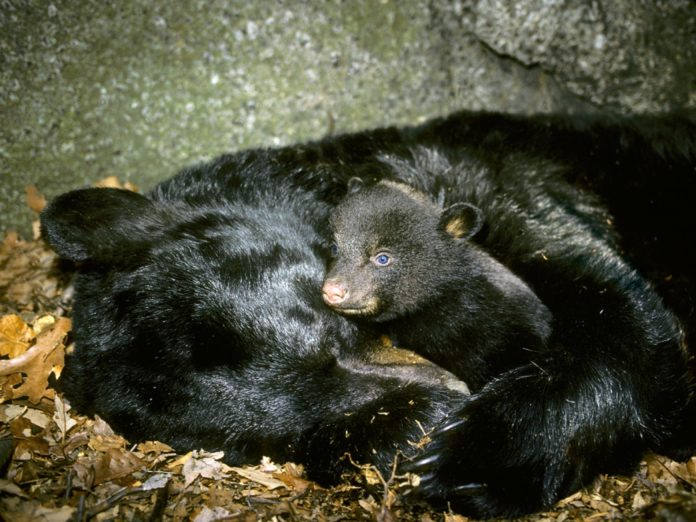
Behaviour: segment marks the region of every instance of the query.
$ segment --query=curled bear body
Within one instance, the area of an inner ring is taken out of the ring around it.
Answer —
[[[691,117],[516,116],[463,112],[415,127],[378,129],[280,148],[238,152],[186,169],[144,196],[105,189],[86,189],[68,193],[51,202],[42,215],[42,234],[60,255],[77,263],[74,323],[76,350],[67,362],[62,380],[66,395],[81,412],[100,414],[129,438],[158,438],[180,449],[199,447],[224,451],[229,463],[252,463],[262,455],[305,462],[310,476],[327,482],[336,479],[345,465],[344,454],[386,468],[398,451],[406,455],[403,466],[422,476],[417,491],[433,503],[444,502],[463,512],[480,516],[513,515],[543,508],[592,480],[598,473],[629,471],[648,448],[682,458],[694,452],[694,413],[685,347],[696,325],[690,299],[696,291],[694,254],[682,244],[694,229],[696,125]],[[448,206],[466,200],[483,212],[486,225],[470,240],[529,287],[552,315],[552,328],[541,350],[509,349],[526,356],[488,367],[486,381],[468,396],[462,383],[448,372],[446,356],[436,365],[420,357],[414,365],[398,350],[382,356],[370,329],[337,314],[323,303],[321,291],[330,240],[328,222],[354,176],[370,183],[385,179],[407,184]],[[418,424],[432,431],[425,446],[409,444],[423,435]],[[472,168],[437,169],[439,160]]]

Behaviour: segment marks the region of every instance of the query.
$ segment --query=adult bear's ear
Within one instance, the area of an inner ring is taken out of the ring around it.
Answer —
[[[351,194],[356,193],[363,189],[364,183],[362,179],[357,177],[353,177],[348,180],[347,189],[347,194]]]
[[[51,201],[40,215],[42,236],[61,257],[76,262],[93,261],[103,263],[114,263],[131,259],[147,250],[152,240],[162,228],[161,213],[157,211],[152,201],[137,193],[125,190],[110,188],[91,188],[72,191],[64,194]]]
[[[439,223],[439,228],[444,232],[450,236],[457,239],[468,239],[472,237],[481,230],[484,221],[482,213],[479,208],[468,203],[456,203],[447,208],[442,212]]]

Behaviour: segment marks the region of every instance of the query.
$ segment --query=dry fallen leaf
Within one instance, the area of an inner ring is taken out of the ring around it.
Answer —
[[[18,417],[21,417],[27,411],[28,407],[12,404],[0,404],[0,422],[7,424],[11,421]]]
[[[60,441],[64,452],[67,454],[80,447],[87,446],[89,441],[89,436],[83,429],[71,435],[68,440]]]
[[[57,255],[42,241],[33,241],[29,242],[21,240],[15,232],[8,232],[0,245],[0,295],[5,294],[0,300],[0,313],[31,312],[50,312],[57,315],[62,315],[65,310],[61,307],[63,302],[62,295],[64,288],[67,284],[69,276],[56,270]]]
[[[299,493],[304,493],[308,488],[313,487],[314,483],[303,478],[304,470],[302,466],[292,463],[287,463],[283,466],[283,470],[273,473],[273,477],[283,482],[289,490]]]
[[[108,424],[107,422],[102,419],[99,415],[95,415],[92,427],[92,432],[97,435],[104,437],[112,437],[116,436],[116,435],[112,428]]]
[[[181,471],[185,479],[184,487],[190,485],[196,478],[201,477],[219,480],[225,478],[229,473],[231,468],[218,460],[224,456],[224,452],[208,453],[201,451],[193,451],[191,457],[184,463]]]
[[[32,329],[35,335],[37,335],[51,327],[55,325],[56,319],[53,315],[44,315],[35,319],[32,323]]]
[[[148,491],[162,488],[166,486],[171,479],[171,474],[167,473],[156,473],[158,474],[151,475],[143,484],[139,486],[139,489],[143,491]]]
[[[229,520],[232,518],[233,514],[228,511],[228,510],[221,507],[216,507],[211,509],[206,506],[203,507],[197,516],[193,520],[193,522],[214,522],[218,521]]]
[[[174,461],[168,464],[167,467],[170,471],[179,466],[184,464],[193,457],[193,451],[191,451],[181,456]]]
[[[145,466],[144,462],[127,450],[110,448],[102,456],[94,465],[94,484],[97,485],[110,480],[127,476],[140,469]]]
[[[5,479],[0,479],[0,492],[2,492],[17,496],[24,498],[29,498],[15,483]]]
[[[281,481],[276,479],[271,475],[258,469],[248,468],[232,467],[230,469],[239,475],[247,479],[262,485],[271,490],[281,487],[285,487],[285,484]]]
[[[65,441],[65,437],[68,431],[78,423],[71,417],[68,412],[70,410],[70,406],[61,399],[59,395],[55,395],[55,412],[53,418],[61,433],[61,440]]]
[[[32,403],[37,404],[43,397],[54,398],[54,390],[48,388],[48,378],[51,373],[59,375],[64,365],[64,346],[62,342],[71,327],[71,320],[62,317],[57,319],[53,327],[42,331],[37,338],[35,345],[30,347],[27,351],[16,357],[8,360],[0,360],[0,383],[3,387],[1,400],[17,398],[26,396]],[[9,385],[9,378],[25,375],[18,385]]]
[[[46,205],[47,203],[46,199],[36,186],[32,185],[26,186],[26,202],[28,207],[36,213],[40,213]]]
[[[27,410],[22,416],[26,418],[34,425],[41,428],[46,428],[49,424],[51,420],[43,411],[37,409],[31,408],[27,408]]]
[[[50,508],[42,506],[38,501],[30,500],[25,500],[15,497],[0,499],[0,517],[5,520],[16,522],[66,522],[72,518],[75,511],[75,509],[71,507]]]
[[[111,449],[124,449],[127,443],[125,439],[119,435],[115,434],[107,435],[109,434],[103,435],[97,432],[96,423],[92,423],[92,427],[89,440],[89,447],[97,451],[105,452]]]
[[[91,186],[99,188],[113,188],[129,190],[135,192],[139,190],[137,186],[128,181],[122,183],[117,176],[109,176],[93,183]]]
[[[26,352],[34,335],[33,331],[19,315],[11,314],[0,317],[0,356],[7,356],[10,358],[14,358]]]
[[[634,497],[631,506],[633,510],[639,510],[645,507],[648,503],[643,496],[639,490]]]
[[[279,471],[279,467],[272,461],[272,459],[266,456],[263,456],[260,464],[258,469],[264,472],[271,473]]]
[[[358,499],[358,503],[364,510],[372,515],[376,513],[379,508],[379,506],[375,500],[371,495],[366,499]]]
[[[155,441],[146,441],[137,445],[137,450],[142,453],[151,453],[157,455],[163,453],[172,453],[175,451],[169,446],[161,442]]]
[[[193,453],[177,456],[168,445],[155,441],[140,444],[135,448],[97,417],[93,421],[71,410],[65,423],[53,415],[64,410],[50,389],[43,389],[43,398],[35,407],[14,393],[35,370],[43,373],[36,386],[45,385],[50,362],[46,361],[0,377],[6,403],[0,405],[0,441],[7,479],[0,482],[0,520],[65,520],[75,516],[75,507],[84,502],[83,519],[91,512],[90,520],[227,520],[357,520],[428,522],[439,520],[466,522],[469,518],[399,501],[391,486],[383,491],[375,473],[356,473],[337,486],[326,490],[305,479],[300,468],[292,464],[276,464],[264,458],[260,466],[235,468],[239,476],[218,461],[221,454]],[[696,509],[696,458],[681,464],[662,457],[649,457],[633,477],[602,476],[590,487],[574,494],[547,511],[522,517],[524,522],[557,522],[583,520],[601,520],[608,516],[639,520],[653,519],[692,520]],[[13,314],[23,320],[7,319],[8,324],[28,328],[25,339],[15,331],[6,355],[0,355],[0,369],[6,370],[36,345],[43,345],[61,317],[71,312],[69,274],[57,271],[55,255],[41,241],[24,241],[10,232],[0,244],[0,314]],[[365,479],[373,483],[373,497],[365,497]],[[13,343],[25,343],[24,352]]]
[[[95,470],[93,464],[86,458],[82,458],[73,463],[70,469],[70,475],[72,478],[73,487],[85,490],[91,490],[94,483]]]

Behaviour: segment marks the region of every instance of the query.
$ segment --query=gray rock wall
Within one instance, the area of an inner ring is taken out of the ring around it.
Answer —
[[[696,104],[696,9],[693,1],[573,0],[388,1],[384,0],[252,2],[169,1],[165,0],[23,2],[0,0],[0,230],[17,229],[28,235],[31,214],[24,206],[24,187],[33,182],[49,197],[112,174],[147,189],[187,164],[246,147],[279,145],[372,126],[414,123],[461,108],[525,112],[612,110],[624,112],[694,108]]]
[[[479,0],[466,27],[495,52],[509,57],[526,66],[538,67],[554,77],[569,91],[595,104],[628,112],[662,111],[696,104],[696,3],[691,0],[516,0]]]

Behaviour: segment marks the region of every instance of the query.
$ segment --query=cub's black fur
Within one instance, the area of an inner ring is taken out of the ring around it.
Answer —
[[[512,369],[530,357],[524,352],[537,352],[544,348],[551,331],[551,314],[531,289],[508,269],[469,240],[479,231],[484,221],[480,209],[466,203],[456,203],[443,210],[426,195],[402,183],[382,181],[370,187],[362,188],[362,183],[353,183],[351,193],[332,213],[331,220],[335,253],[323,287],[324,298],[328,305],[340,313],[378,323],[396,342],[451,370],[475,391],[505,369]],[[440,165],[440,172],[452,166]],[[434,154],[426,150],[415,154]]]
[[[409,466],[423,477],[418,491],[433,501],[447,501],[458,509],[478,515],[508,515],[538,509],[575,490],[601,472],[629,471],[647,448],[682,457],[693,453],[696,429],[682,328],[693,342],[696,254],[685,246],[695,227],[696,124],[691,116],[635,117],[629,119],[460,113],[417,127],[368,131],[285,148],[237,153],[186,170],[143,197],[102,189],[79,191],[58,197],[41,216],[44,235],[61,255],[78,262],[74,319],[76,347],[63,376],[67,396],[83,412],[97,412],[131,438],[158,438],[180,447],[224,448],[229,463],[253,462],[263,454],[304,461],[311,476],[332,480],[340,472],[343,451],[384,467],[398,448],[415,456]],[[468,399],[452,376],[424,361],[409,366],[395,351],[381,358],[367,330],[328,310],[321,297],[327,222],[333,207],[345,196],[349,179],[357,176],[370,183],[384,179],[401,181],[449,205],[465,200],[483,211],[485,226],[471,240],[526,282],[553,315],[552,332],[542,349],[526,352],[528,356],[512,368],[504,366]],[[409,450],[409,442],[421,436],[415,422],[438,427],[426,448]],[[439,156],[455,168],[438,169]]]

